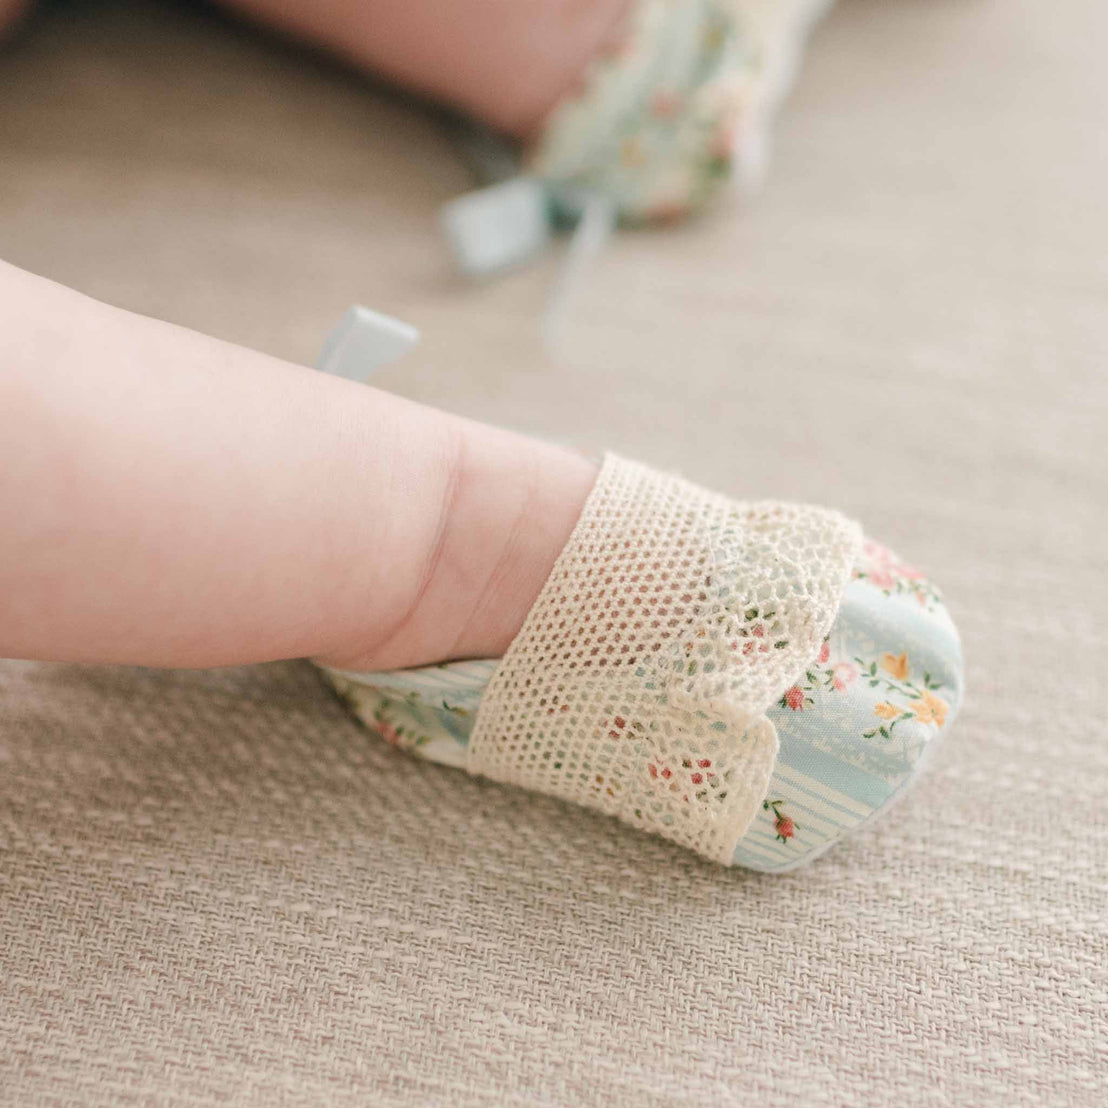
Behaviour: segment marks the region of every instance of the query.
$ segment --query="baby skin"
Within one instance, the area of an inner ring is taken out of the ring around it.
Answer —
[[[617,42],[630,0],[452,0],[448,4],[408,0],[220,0],[223,6],[264,25],[299,38],[418,92],[450,104],[510,134],[525,138],[534,133],[557,102],[575,85],[591,58]],[[0,0],[0,34],[30,8],[33,0]]]
[[[305,656],[350,669],[381,669],[504,653],[572,530],[597,473],[595,464],[559,448],[478,424],[105,305],[0,262],[0,632],[0,656],[165,666],[214,666]],[[440,6],[388,0],[227,0],[227,6],[525,137],[531,132],[617,31],[628,0],[473,0]],[[0,0],[0,31],[15,31],[31,0]]]
[[[388,394],[103,304],[0,262],[0,572],[0,657],[181,667],[220,666],[308,656],[345,669],[374,670],[504,654],[568,539],[598,472],[595,463],[564,449],[446,414]]]

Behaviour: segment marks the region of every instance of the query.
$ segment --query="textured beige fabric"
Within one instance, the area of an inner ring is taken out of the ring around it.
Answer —
[[[431,121],[352,79],[180,6],[72,3],[0,57],[0,256],[114,301],[305,361],[349,301],[366,302],[421,326],[426,345],[383,384],[482,418],[638,457],[739,498],[774,497],[837,505],[931,573],[944,590],[967,646],[969,700],[926,776],[888,818],[798,874],[768,879],[718,868],[605,819],[402,757],[365,735],[306,664],[192,674],[11,663],[0,665],[0,1103],[6,1105],[760,1105],[1101,1105],[1108,1064],[1108,746],[1105,721],[1108,285],[1104,268],[1108,6],[1099,1],[844,0],[820,27],[778,129],[767,191],[755,208],[671,232],[619,237],[601,258],[549,350],[537,327],[558,259],[490,285],[459,288],[435,232],[435,207],[468,183]]]
[[[858,526],[831,509],[777,502],[742,503],[609,453],[572,535],[482,697],[467,753],[469,771],[604,812],[727,866],[766,795],[778,748],[777,732],[765,714],[814,658],[830,630],[863,539]]]

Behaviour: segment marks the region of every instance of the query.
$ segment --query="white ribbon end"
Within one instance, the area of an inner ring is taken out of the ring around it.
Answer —
[[[418,344],[420,335],[417,329],[408,324],[360,305],[353,305],[326,336],[317,365],[319,371],[360,382],[382,367],[394,361]]]

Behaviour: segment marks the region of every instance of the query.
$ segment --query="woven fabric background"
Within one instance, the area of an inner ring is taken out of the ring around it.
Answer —
[[[308,362],[328,324],[356,299],[421,326],[426,343],[382,385],[490,421],[641,458],[738,497],[804,498],[837,506],[934,574],[962,627],[970,672],[968,706],[922,782],[887,820],[803,871],[773,879],[720,870],[601,818],[400,757],[356,727],[305,663],[197,673],[0,663],[0,1104],[39,1105],[1082,1105],[1102,1104],[1108,1075],[1108,777],[1105,715],[1108,295],[1106,134],[1108,9],[1102,2],[844,0],[819,31],[779,129],[768,188],[757,204],[672,232],[623,235],[603,254],[552,334],[538,326],[556,277],[557,256],[501,281],[465,288],[451,277],[435,227],[435,206],[468,185],[466,172],[430,116],[356,77],[188,5],[80,2],[55,8],[0,54],[0,256],[111,301]]]

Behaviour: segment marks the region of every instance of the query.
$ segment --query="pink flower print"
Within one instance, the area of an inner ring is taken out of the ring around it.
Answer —
[[[684,803],[691,803],[690,794],[681,790],[691,785],[699,788],[695,795],[695,800],[701,801],[710,794],[708,790],[717,775],[712,771],[713,763],[711,759],[701,758],[695,761],[684,757],[681,761],[681,768],[676,770],[661,762],[650,762],[647,767],[650,777],[674,796],[679,795]]]
[[[933,610],[935,604],[941,603],[941,596],[920,571],[913,566],[902,561],[887,548],[870,540],[864,540],[862,562],[854,568],[853,579],[864,579],[887,595],[904,594],[914,596],[922,607]]]
[[[802,711],[804,707],[804,693],[799,685],[794,685],[784,693],[784,700],[788,707],[794,711]]]
[[[711,759],[705,758],[700,758],[695,763],[699,770],[693,772],[690,777],[691,782],[697,785],[714,780],[716,776],[713,772],[707,772],[712,768],[712,763]]]
[[[703,784],[706,779],[710,780],[714,779],[715,774],[710,772],[700,772],[709,770],[712,765],[712,761],[707,758],[699,758],[695,764],[698,768],[690,774],[690,781],[695,785]],[[690,768],[693,768],[690,762],[683,763]]]
[[[832,685],[835,691],[842,692],[855,682],[859,673],[857,669],[851,662],[838,662],[831,667]]]
[[[868,569],[866,575],[867,579],[876,587],[882,589],[891,589],[895,583],[895,579],[891,571],[883,566],[876,566]]]
[[[830,649],[829,640],[825,639],[823,643],[817,660],[820,665],[828,661],[830,654]]]
[[[865,572],[870,581],[878,587],[891,588],[897,577],[912,581],[923,580],[923,574],[913,566],[903,562],[888,548],[871,540],[865,540],[863,547],[865,566]]]
[[[380,736],[389,744],[399,748],[404,747],[403,738],[401,732],[392,724],[382,718],[377,718],[375,721],[375,728]]]
[[[763,801],[763,810],[772,811],[774,819],[774,827],[777,839],[786,845],[795,835],[797,828],[793,820],[782,813],[781,809],[785,802],[781,800],[771,801],[767,799]]]
[[[670,118],[676,115],[681,107],[682,99],[679,93],[673,90],[659,89],[652,97],[650,111],[655,118]]]

